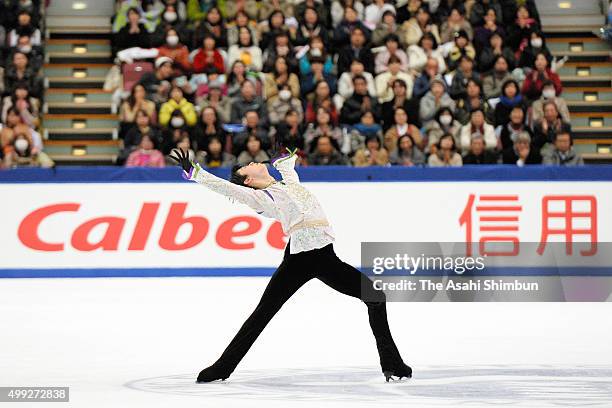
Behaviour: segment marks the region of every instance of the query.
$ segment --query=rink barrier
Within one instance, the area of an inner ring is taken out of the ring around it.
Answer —
[[[307,182],[348,183],[387,182],[479,182],[492,187],[491,183],[502,182],[515,182],[516,187],[524,190],[528,184],[519,182],[588,182],[612,182],[612,165],[573,167],[534,166],[522,167],[497,165],[493,166],[467,166],[459,168],[426,168],[380,167],[354,168],[344,166],[306,167],[296,169],[302,181]],[[85,167],[60,167],[53,169],[24,168],[0,171],[0,184],[13,185],[41,184],[41,188],[54,188],[50,184],[81,184],[102,183],[119,185],[129,183],[189,183],[182,179],[180,170],[176,168],[152,169],[99,166]],[[231,266],[170,268],[166,267],[120,267],[78,268],[57,266],[53,268],[15,268],[16,265],[0,265],[0,278],[43,278],[47,277],[68,278],[91,277],[195,277],[270,276],[276,268],[270,266],[254,267],[237,267]],[[583,273],[567,269],[549,268],[530,272],[539,275],[577,276]],[[591,269],[589,275],[612,276],[612,269],[595,271]],[[502,273],[508,276],[525,276],[525,270],[508,270]],[[224,178],[228,176],[229,169],[213,169],[212,173]],[[598,194],[610,194],[607,185],[599,185]],[[455,203],[457,216],[465,205],[463,201]],[[259,259],[254,265],[267,265]],[[2,197],[0,201],[0,210],[4,206]],[[608,205],[604,204],[603,211],[607,211]],[[499,275],[503,271],[495,271]]]
[[[612,181],[612,165],[583,166],[579,167],[533,166],[521,167],[506,165],[482,165],[453,168],[405,167],[398,166],[388,167],[366,167],[360,168],[341,166],[297,167],[301,181],[308,182],[427,182],[460,181],[498,182],[503,181]],[[174,167],[157,169],[139,168],[129,168],[106,166],[90,166],[84,167],[61,166],[51,169],[29,168],[21,168],[8,171],[0,171],[0,183],[176,183],[187,182],[181,178],[181,171]],[[211,173],[223,178],[228,178],[230,169],[224,168],[210,169]],[[271,171],[278,177],[276,170]]]

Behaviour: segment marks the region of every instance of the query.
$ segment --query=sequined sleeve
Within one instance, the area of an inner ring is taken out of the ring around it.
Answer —
[[[290,155],[280,157],[273,162],[273,166],[278,170],[282,177],[285,182],[293,182],[298,183],[300,182],[299,177],[295,169],[295,164],[298,157],[294,152]]]
[[[190,173],[184,172],[184,178],[188,180],[197,182],[213,191],[233,199],[250,207],[261,214],[265,209],[262,201],[270,199],[262,195],[261,191],[246,187],[237,185],[214,175],[201,168],[200,164],[195,164]]]

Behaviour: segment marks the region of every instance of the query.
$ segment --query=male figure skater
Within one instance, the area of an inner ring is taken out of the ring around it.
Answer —
[[[282,262],[271,278],[258,305],[243,325],[217,361],[211,366],[201,371],[197,378],[198,383],[228,378],[268,323],[290,297],[303,285],[314,277],[341,293],[361,299],[367,305],[370,325],[375,338],[383,374],[387,381],[396,377],[411,377],[412,369],[404,363],[391,335],[388,325],[384,292],[373,289],[371,280],[363,273],[338,258],[333,249],[334,233],[316,197],[300,184],[300,180],[294,168],[297,157],[294,150],[288,155],[277,158],[272,164],[282,175],[282,181],[278,181],[269,174],[265,164],[251,163],[246,166],[235,166],[232,170],[230,182],[215,176],[189,160],[187,153],[181,149],[175,149],[170,156],[184,169],[183,177],[247,205],[263,216],[279,220],[284,231],[289,237]]]

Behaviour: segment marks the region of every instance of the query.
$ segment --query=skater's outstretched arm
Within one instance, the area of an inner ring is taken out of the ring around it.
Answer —
[[[291,182],[298,183],[300,182],[299,177],[295,169],[295,164],[298,156],[296,154],[297,149],[291,150],[287,148],[287,153],[277,158],[272,161],[272,165],[278,170],[282,177],[284,182]]]
[[[233,199],[250,207],[259,213],[265,212],[264,202],[270,199],[262,191],[251,188],[238,185],[216,176],[203,169],[200,165],[189,160],[186,153],[178,149],[174,149],[170,156],[174,160],[183,168],[183,177],[187,180],[194,181],[208,188],[213,191]]]

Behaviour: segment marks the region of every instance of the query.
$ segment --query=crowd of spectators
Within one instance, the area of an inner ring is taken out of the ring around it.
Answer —
[[[112,45],[116,63],[109,73],[104,88],[117,91],[113,95],[119,108],[121,149],[116,162],[121,165],[160,167],[170,163],[167,156],[175,146],[188,150],[192,159],[209,168],[264,161],[287,148],[297,148],[301,165],[400,165],[459,166],[465,164],[579,164],[583,161],[573,148],[570,116],[555,62],[547,46],[534,0],[234,0],[118,0],[112,22]],[[11,11],[1,12],[3,53],[2,153],[5,166],[28,160],[37,165],[53,165],[42,151],[42,142],[37,127],[43,89],[40,69],[43,59],[39,6],[35,0],[13,0]]]
[[[43,143],[39,128],[44,85],[41,70],[44,58],[43,49],[43,39],[41,33],[40,0],[10,0],[0,2],[0,92],[1,96],[0,111],[0,167],[29,166],[51,167],[54,163],[43,151]]]

